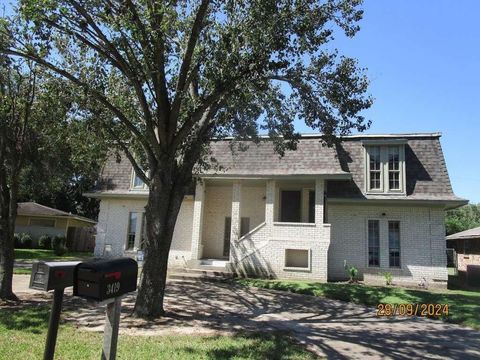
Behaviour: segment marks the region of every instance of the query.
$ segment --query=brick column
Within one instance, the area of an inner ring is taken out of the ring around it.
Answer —
[[[193,214],[192,242],[191,247],[191,258],[196,261],[202,257],[202,237],[203,223],[204,201],[204,187],[203,183],[198,179],[196,185],[195,196]]]
[[[241,206],[240,202],[241,196],[241,182],[234,182],[232,189],[232,201],[231,224],[231,232],[230,241],[237,241],[240,237],[240,233],[241,211],[240,206]]]
[[[317,226],[323,224],[324,222],[323,218],[324,212],[324,191],[325,187],[324,183],[324,179],[316,179],[315,184],[315,223]]]
[[[265,213],[265,222],[267,226],[269,226],[273,225],[274,219],[275,194],[275,190],[276,182],[273,180],[268,180],[266,184],[266,192]]]

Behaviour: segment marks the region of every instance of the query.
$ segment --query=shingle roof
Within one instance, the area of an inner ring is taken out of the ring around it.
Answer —
[[[116,153],[108,157],[106,162],[103,167],[101,175],[95,187],[95,191],[128,191],[130,187],[132,172],[132,166],[128,159],[124,156],[117,157]]]
[[[282,158],[274,151],[274,147],[270,141],[262,141],[258,144],[249,142],[247,150],[243,151],[231,151],[231,141],[227,140],[213,141],[210,148],[212,157],[224,168],[223,171],[219,171],[211,170],[204,172],[204,175],[214,174],[232,176],[279,175],[307,175],[330,174],[348,174],[341,167],[335,149],[322,145],[318,138],[304,138],[299,141],[296,150],[292,151],[286,151]]]
[[[476,228],[471,229],[453,234],[450,235],[445,238],[448,240],[453,240],[468,239],[472,239],[476,238],[480,239],[480,227],[476,227]]]
[[[53,208],[49,207],[33,202],[19,202],[17,208],[17,215],[24,216],[43,216],[47,217],[51,216],[56,217],[69,217],[88,222],[95,223],[95,221],[87,218],[69,213]]]
[[[398,138],[406,139],[405,152],[406,176],[406,195],[409,200],[463,200],[454,195],[451,185],[438,134],[432,135],[416,136],[403,135]],[[376,199],[384,199],[386,195],[367,195],[363,194],[365,174],[365,162],[364,151],[361,138],[346,138],[337,148],[342,169],[352,174],[352,181],[328,181],[327,196],[335,198],[353,198]],[[396,198],[401,199],[406,197],[389,195],[388,198],[392,199]],[[381,135],[377,139],[382,140]]]
[[[228,176],[232,177],[261,176],[335,175],[340,180],[327,180],[327,198],[348,199],[415,200],[464,201],[453,193],[440,143],[440,134],[434,134],[366,135],[357,135],[344,138],[340,144],[334,147],[328,147],[323,145],[319,136],[307,136],[300,138],[296,151],[286,151],[284,158],[274,152],[272,143],[264,140],[258,145],[251,143],[246,151],[237,151],[232,154],[230,146],[232,140],[216,140],[211,143],[211,157],[215,158],[222,170],[210,170],[205,172],[200,176]],[[364,150],[362,142],[367,139],[384,140],[401,139],[406,142],[406,196],[396,195],[364,195]],[[124,194],[129,192],[132,168],[125,156],[118,159],[112,155],[106,163],[95,191],[116,194]],[[351,180],[345,180],[346,176],[351,176]]]

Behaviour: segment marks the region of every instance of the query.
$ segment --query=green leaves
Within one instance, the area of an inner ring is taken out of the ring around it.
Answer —
[[[173,6],[167,3],[133,0],[117,3],[104,0],[21,0],[16,24],[21,31],[12,31],[7,35],[11,45],[6,46],[5,54],[27,57],[48,68],[50,72],[67,79],[77,88],[76,104],[89,116],[95,114],[95,129],[103,129],[116,146],[131,158],[143,159],[141,168],[157,168],[161,162],[176,161],[179,171],[188,174],[195,163],[200,161],[212,137],[234,136],[240,139],[256,139],[259,131],[267,132],[275,142],[275,147],[280,154],[287,148],[294,148],[298,136],[293,125],[295,120],[303,120],[309,127],[324,134],[324,139],[329,145],[339,136],[368,128],[369,124],[362,115],[362,111],[372,105],[372,98],[367,94],[368,80],[356,60],[339,56],[337,50],[329,50],[326,46],[339,31],[351,37],[359,30],[358,23],[362,16],[359,0],[297,0],[269,0],[185,1]],[[17,34],[26,34],[25,40]]]
[[[447,211],[445,221],[446,231],[446,235],[450,235],[459,232],[463,231],[480,226],[480,204],[470,204],[456,209]]]

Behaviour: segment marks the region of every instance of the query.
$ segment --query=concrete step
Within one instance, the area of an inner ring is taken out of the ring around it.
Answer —
[[[206,265],[188,266],[187,264],[187,266],[184,270],[196,272],[194,271],[202,271],[226,273],[232,273],[226,267],[222,266],[212,266]]]
[[[199,265],[204,266],[223,267],[225,267],[229,262],[228,260],[214,259],[201,259],[199,263]]]
[[[222,268],[214,267],[210,266],[207,268],[202,267],[200,268],[195,268],[175,269],[168,273],[168,279],[186,280],[190,279],[191,280],[224,280],[234,278],[235,274]]]

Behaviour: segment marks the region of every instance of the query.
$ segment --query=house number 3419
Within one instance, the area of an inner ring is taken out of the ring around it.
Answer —
[[[108,295],[112,295],[116,293],[120,290],[120,282],[113,282],[115,283],[111,283],[107,284],[106,294]]]

